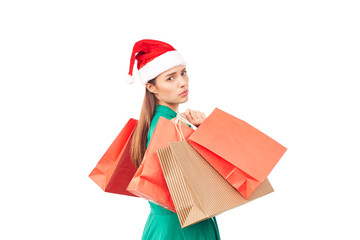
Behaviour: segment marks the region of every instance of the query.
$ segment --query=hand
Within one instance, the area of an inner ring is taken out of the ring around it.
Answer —
[[[192,124],[197,127],[199,127],[204,120],[206,119],[206,115],[202,112],[194,110],[188,109],[187,109],[185,113],[184,113],[187,120]],[[182,116],[184,115],[182,114],[181,114]]]

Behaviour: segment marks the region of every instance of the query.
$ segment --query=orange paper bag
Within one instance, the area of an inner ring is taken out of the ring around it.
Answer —
[[[189,143],[246,199],[248,199],[255,190],[267,177],[271,171],[283,155],[287,149],[283,146],[268,136],[244,121],[237,118],[217,108],[215,109],[194,132],[188,139]]]
[[[179,141],[180,139],[174,124],[169,120],[163,117],[160,117],[155,128],[147,149],[146,150],[143,160],[127,188],[128,191],[138,196],[150,201],[171,211],[176,212],[175,207],[165,180],[156,150],[168,146],[169,142]],[[184,138],[187,139],[194,131],[192,128],[182,125],[181,128]]]
[[[126,124],[113,142],[99,161],[89,176],[92,180],[106,192],[114,193],[138,197],[125,190],[136,171],[136,167],[131,158],[130,152],[131,140],[133,132],[137,123],[137,120],[131,118]]]

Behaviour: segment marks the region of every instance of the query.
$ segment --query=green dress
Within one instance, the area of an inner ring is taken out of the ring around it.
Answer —
[[[220,236],[216,219],[215,217],[211,218],[189,226],[182,229],[178,218],[177,214],[160,206],[148,201],[151,209],[143,231],[142,240],[220,240]],[[176,112],[170,108],[164,105],[157,105],[154,116],[151,123],[147,138],[146,148],[147,148],[157,123],[160,116],[167,118],[169,120],[177,116]]]

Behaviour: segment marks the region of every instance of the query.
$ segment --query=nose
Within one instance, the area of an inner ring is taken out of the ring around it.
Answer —
[[[185,76],[181,76],[179,83],[180,87],[182,87],[187,84],[187,78]]]

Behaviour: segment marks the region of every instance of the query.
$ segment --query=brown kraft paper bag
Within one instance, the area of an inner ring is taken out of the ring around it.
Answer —
[[[267,179],[259,186],[247,200],[209,164],[186,140],[176,142],[170,142],[169,146],[157,149],[157,152],[165,179],[167,183],[182,228],[215,216],[223,212],[241,205],[270,193],[274,191],[270,183]]]

